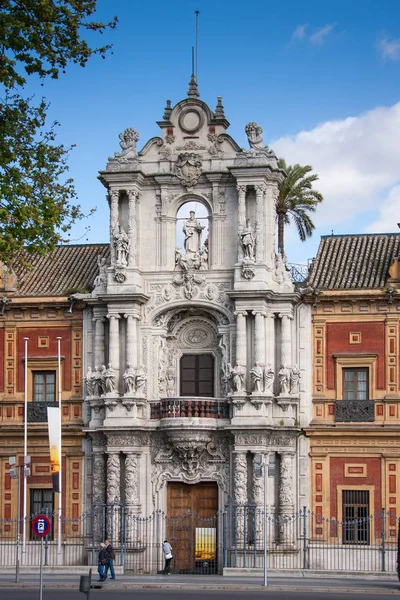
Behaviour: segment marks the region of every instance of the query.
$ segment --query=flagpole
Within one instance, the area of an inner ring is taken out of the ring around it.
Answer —
[[[27,500],[27,485],[26,468],[27,446],[27,412],[28,414],[27,405],[27,385],[28,363],[28,342],[29,338],[25,337],[24,339],[25,347],[24,381],[24,446],[23,469],[23,537],[22,560],[22,564],[25,564],[26,552],[26,529],[27,507],[26,508]]]
[[[62,564],[61,546],[62,530],[62,422],[61,399],[61,355],[60,351],[61,337],[57,337],[58,347],[58,394],[59,416],[59,458],[60,462],[59,469],[59,481],[58,504],[58,565]]]

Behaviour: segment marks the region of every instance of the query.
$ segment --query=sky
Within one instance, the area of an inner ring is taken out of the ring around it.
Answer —
[[[120,149],[118,135],[128,127],[134,127],[140,134],[138,149],[151,137],[161,135],[156,121],[161,120],[167,98],[174,104],[186,97],[191,71],[191,49],[195,42],[195,10],[199,10],[198,81],[201,98],[214,110],[218,96],[222,96],[226,116],[231,125],[228,131],[241,147],[248,148],[245,125],[252,120],[262,126],[264,142],[289,164],[311,165],[320,178],[314,186],[324,194],[324,200],[312,217],[316,228],[312,238],[303,243],[299,241],[295,228],[289,227],[286,233],[286,251],[290,262],[303,264],[316,255],[321,235],[397,232],[400,219],[400,2],[396,0],[286,0],[282,2],[222,0],[154,0],[99,0],[96,18],[107,21],[117,14],[119,21],[117,28],[102,35],[90,34],[91,44],[113,43],[113,50],[105,60],[94,56],[84,69],[72,64],[58,81],[46,81],[39,87],[31,80],[30,88],[50,102],[49,119],[59,121],[57,142],[75,145],[68,162],[84,212],[97,207],[95,215],[73,227],[70,235],[71,243],[108,242],[108,208],[104,188],[97,179],[98,171],[104,169],[109,156]]]

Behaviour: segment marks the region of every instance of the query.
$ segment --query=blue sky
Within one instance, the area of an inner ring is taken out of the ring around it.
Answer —
[[[80,203],[85,210],[97,206],[97,213],[87,221],[76,225],[71,233],[73,243],[108,242],[108,211],[104,189],[97,179],[98,171],[104,168],[108,157],[119,149],[118,133],[132,126],[140,133],[139,148],[151,137],[160,133],[156,120],[161,120],[166,99],[174,104],[186,96],[191,69],[191,50],[195,37],[195,9],[200,10],[198,79],[201,99],[215,109],[217,96],[222,96],[226,115],[231,124],[229,132],[243,148],[248,146],[244,126],[254,120],[264,128],[264,141],[289,163],[311,164],[321,178],[317,185],[326,198],[314,218],[317,228],[313,238],[305,243],[298,243],[294,229],[287,232],[287,252],[290,262],[304,263],[316,254],[320,235],[330,234],[396,231],[400,216],[400,6],[398,0],[343,0],[269,2],[262,0],[243,2],[220,0],[179,0],[143,2],[136,0],[99,0],[97,17],[106,21],[116,14],[119,19],[117,28],[100,37],[92,35],[93,43],[113,43],[113,53],[104,60],[94,57],[84,69],[72,65],[58,81],[47,81],[35,90],[51,102],[49,117],[60,122],[58,140],[66,144],[77,144],[70,157],[70,174],[75,180]]]

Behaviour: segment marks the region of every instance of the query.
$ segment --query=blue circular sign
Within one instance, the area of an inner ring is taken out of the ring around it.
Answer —
[[[50,533],[51,527],[51,522],[49,518],[45,515],[37,515],[32,522],[32,530],[34,534],[40,537],[44,537]]]

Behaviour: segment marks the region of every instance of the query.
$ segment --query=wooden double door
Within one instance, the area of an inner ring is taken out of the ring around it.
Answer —
[[[193,485],[182,483],[170,482],[167,488],[167,537],[173,549],[172,571],[178,573],[213,574],[217,572],[217,542],[218,520],[218,487],[216,482],[203,482]]]

